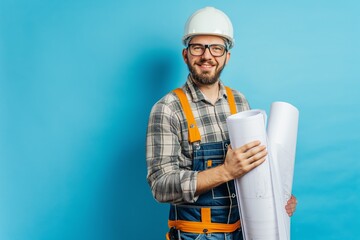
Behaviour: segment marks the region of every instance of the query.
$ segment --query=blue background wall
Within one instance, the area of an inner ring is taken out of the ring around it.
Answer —
[[[161,96],[184,82],[187,75],[187,69],[181,58],[181,38],[185,21],[192,12],[207,5],[215,6],[225,11],[233,21],[235,28],[236,45],[232,52],[232,58],[222,78],[226,84],[243,92],[253,107],[268,110],[272,101],[287,101],[300,108],[300,120],[297,154],[293,190],[299,201],[298,209],[292,220],[292,239],[356,239],[360,233],[357,221],[360,210],[359,188],[360,152],[360,73],[360,5],[358,1],[301,0],[297,1],[238,1],[230,0],[136,1],[92,0],[88,1],[0,0],[0,240],[113,239],[162,239],[166,230],[168,207],[153,200],[146,179],[145,150],[145,135],[148,115],[151,107]]]

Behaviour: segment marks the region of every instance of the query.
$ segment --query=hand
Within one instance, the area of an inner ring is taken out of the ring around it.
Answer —
[[[291,198],[287,201],[287,205],[285,207],[286,211],[290,218],[293,215],[296,209],[297,203],[297,198],[296,200],[295,196],[291,195]]]
[[[265,146],[262,146],[260,141],[255,141],[248,143],[237,149],[233,149],[229,145],[226,157],[224,163],[224,167],[228,175],[229,180],[241,177],[242,176],[253,169],[258,166],[265,161],[267,153]]]

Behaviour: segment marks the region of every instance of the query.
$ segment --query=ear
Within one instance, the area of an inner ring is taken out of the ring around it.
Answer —
[[[231,53],[229,51],[226,53],[226,57],[225,64],[227,64],[230,59]]]
[[[188,63],[188,52],[186,48],[185,47],[182,51],[182,53],[183,59],[186,64]]]

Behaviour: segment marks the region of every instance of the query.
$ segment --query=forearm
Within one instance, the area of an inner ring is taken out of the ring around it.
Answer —
[[[148,177],[148,181],[151,187],[152,193],[155,199],[160,202],[168,202],[172,203],[187,202],[192,202],[196,200],[195,196],[196,182],[196,178],[197,172],[193,171],[175,169],[164,172],[160,169],[154,172],[150,170]],[[167,168],[171,168],[169,165]]]
[[[224,165],[219,165],[219,166],[202,171],[198,172],[197,176],[197,180],[195,196],[197,196],[203,193],[208,191],[213,188],[231,180],[233,180],[224,168]]]

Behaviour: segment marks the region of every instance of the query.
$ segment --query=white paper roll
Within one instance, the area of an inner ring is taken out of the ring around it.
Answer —
[[[271,107],[268,127],[266,131],[266,113],[262,110],[251,110],[238,113],[227,118],[227,124],[232,148],[238,148],[251,141],[258,140],[267,147],[269,153],[264,163],[259,166],[240,178],[235,180],[237,195],[239,206],[243,232],[243,236],[245,240],[253,239],[262,240],[290,240],[290,219],[287,215],[285,208],[286,203],[290,196],[292,188],[298,121],[299,112],[295,107],[290,104],[283,102],[274,102]]]
[[[281,239],[290,239],[290,218],[285,211],[284,207],[291,196],[292,190],[293,179],[296,148],[298,126],[299,112],[297,108],[290,104],[285,102],[274,102],[271,106],[267,131],[268,137],[268,145],[270,148],[271,170],[272,174],[273,186],[279,230],[281,232],[285,232],[286,236]]]
[[[266,159],[264,163],[242,177],[235,180],[239,205],[243,232],[245,239],[278,239],[276,215],[275,212],[275,208],[270,171],[269,161]],[[230,140],[232,148],[238,148],[245,144],[255,140],[260,140],[261,144],[267,146],[265,123],[266,125],[266,113],[261,110],[250,110],[235,114],[227,118],[227,122]]]

